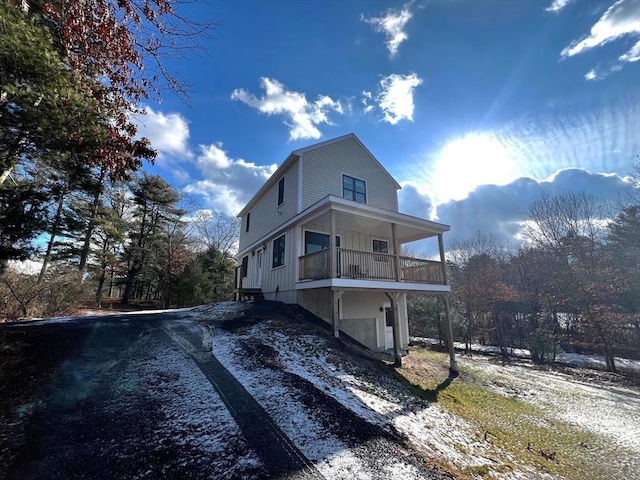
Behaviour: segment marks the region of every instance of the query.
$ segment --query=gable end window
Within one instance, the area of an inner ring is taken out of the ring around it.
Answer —
[[[343,174],[343,198],[361,203],[366,203],[366,185],[364,181]]]
[[[273,240],[273,253],[272,268],[276,268],[285,265],[285,234]]]
[[[246,218],[246,223],[245,232],[249,232],[250,222],[250,212],[248,212]]]
[[[281,178],[278,184],[278,206],[282,205],[284,201],[284,186],[285,188],[284,181],[285,181],[284,177],[282,178]]]

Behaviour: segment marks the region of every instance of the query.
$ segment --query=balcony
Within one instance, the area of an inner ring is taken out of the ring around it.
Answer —
[[[332,278],[344,278],[360,280],[371,280],[442,285],[446,285],[444,274],[441,262],[387,254],[337,248],[336,263],[336,272],[330,272],[330,249],[325,249],[299,257],[299,269],[300,281],[318,280]],[[399,269],[395,263],[399,261]]]

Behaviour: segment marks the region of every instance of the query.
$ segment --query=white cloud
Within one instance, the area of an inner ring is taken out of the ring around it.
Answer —
[[[190,159],[193,155],[188,146],[189,132],[188,122],[180,113],[167,113],[157,112],[149,107],[145,107],[145,115],[137,116],[134,120],[138,128],[138,135],[150,138],[152,147],[158,151],[158,159],[161,160],[170,157],[181,159]]]
[[[240,101],[256,109],[261,113],[269,115],[283,115],[288,119],[284,122],[289,128],[289,134],[290,140],[307,139],[319,139],[322,135],[317,125],[324,124],[332,125],[327,115],[330,111],[342,114],[344,110],[339,101],[334,101],[331,97],[324,95],[319,96],[317,100],[313,102],[308,101],[305,94],[293,91],[287,91],[284,86],[277,80],[264,77],[261,80],[261,86],[265,91],[265,95],[259,98],[244,89],[236,89],[232,92],[231,99]]]
[[[585,79],[588,80],[597,80],[601,78],[598,74],[595,69],[590,70],[586,75],[585,73]]]
[[[378,94],[376,96],[376,100],[383,113],[383,119],[393,125],[404,119],[413,121],[414,104],[413,101],[413,90],[423,82],[414,72],[408,75],[391,74],[380,81]]]
[[[568,4],[572,2],[572,0],[553,0],[552,4],[544,10],[557,13],[567,6]]]
[[[575,41],[561,52],[561,57],[570,57],[582,53],[591,49],[608,43],[626,35],[640,35],[640,0],[619,0],[611,6],[593,26],[589,35],[578,41]],[[626,54],[633,58],[633,52],[636,48],[637,44]]]
[[[185,192],[202,196],[205,200],[208,207],[214,210],[221,211],[232,215],[236,215],[277,168],[277,165],[260,166],[242,159],[232,159],[223,148],[223,144],[218,142],[210,145],[200,145],[200,153],[197,157],[196,164],[202,175],[202,180],[191,183],[184,188]]]
[[[376,32],[383,33],[387,36],[386,44],[392,58],[396,54],[401,43],[409,38],[404,29],[408,21],[412,18],[412,14],[409,8],[411,3],[405,5],[400,11],[389,9],[383,16],[367,18],[361,15],[361,21],[371,24]]]
[[[374,110],[374,106],[370,102],[372,101],[373,97],[372,98],[372,93],[368,91],[362,91],[362,96],[361,103],[363,104],[364,108],[363,110],[365,114],[369,113]]]
[[[629,62],[635,62],[640,60],[640,41],[638,41],[629,51],[620,57],[619,58],[620,61]]]

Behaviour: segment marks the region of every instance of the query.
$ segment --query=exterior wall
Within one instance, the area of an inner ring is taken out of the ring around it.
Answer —
[[[248,269],[247,277],[243,281],[244,288],[260,288],[267,299],[275,300],[276,288],[278,291],[278,300],[287,303],[296,303],[295,287],[298,257],[297,250],[296,228],[292,228],[285,231],[278,232],[267,239],[249,254]],[[273,268],[273,242],[283,234],[285,235],[285,264],[279,267]],[[261,285],[258,287],[258,250],[262,251],[263,256]],[[290,297],[290,301],[285,300]]]
[[[329,288],[321,288],[323,289],[304,290],[298,291],[298,296],[297,303],[304,308],[308,310],[329,323],[331,323],[331,296]]]
[[[363,226],[360,231],[355,231],[337,228],[336,233],[340,238],[341,244],[341,248],[349,249],[367,252],[373,252],[373,239],[387,241],[389,249],[389,253],[394,254],[394,248],[390,234],[387,236],[383,236],[366,232]],[[329,227],[328,225],[320,224],[307,224],[303,227],[303,231],[305,230],[328,233]],[[389,231],[391,228],[389,225]]]
[[[396,185],[390,177],[382,170],[380,165],[366,152],[354,138],[347,138],[338,142],[311,150],[303,154],[303,190],[302,206],[303,210],[330,194],[342,197],[342,175],[348,175],[366,182],[367,204],[376,207],[398,212],[398,205]]]
[[[290,168],[285,171],[254,206],[250,211],[250,219],[249,232],[246,232],[246,214],[241,220],[241,229],[239,246],[239,250],[241,251],[260,239],[274,229],[286,222],[298,213],[298,190],[299,178],[298,174],[299,162],[295,161]],[[285,179],[284,196],[284,200],[282,205],[278,206],[278,184],[279,180],[283,175]]]
[[[380,308],[390,301],[383,292],[351,291],[346,291],[341,298],[342,305],[341,312],[341,318],[350,321],[357,319],[366,319],[375,318],[376,342],[375,346],[370,346],[365,343],[366,337],[359,338],[353,337],[375,350],[383,350],[385,345],[385,316],[384,309],[381,313]],[[408,345],[408,325],[406,313],[406,308],[401,301],[399,304],[400,316],[400,330],[401,348],[406,349]]]
[[[364,318],[362,319],[342,319],[340,322],[340,330],[367,347],[373,350],[379,350],[377,345],[376,318]]]
[[[352,337],[373,350],[382,351],[385,346],[385,312],[380,312],[380,308],[390,304],[388,298],[383,292],[355,291],[345,291],[340,300],[340,329]],[[331,324],[331,297],[329,288],[298,291],[297,303],[314,314]],[[408,346],[408,324],[406,312],[406,296],[402,295],[399,302],[400,318],[400,328],[401,348],[405,350]]]

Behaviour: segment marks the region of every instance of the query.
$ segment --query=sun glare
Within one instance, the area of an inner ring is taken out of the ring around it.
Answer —
[[[431,182],[434,189],[439,203],[451,200],[460,200],[467,197],[470,192],[479,185],[488,184],[505,185],[519,176],[519,171],[517,161],[504,145],[492,133],[473,133],[450,141],[444,147],[436,156]]]

